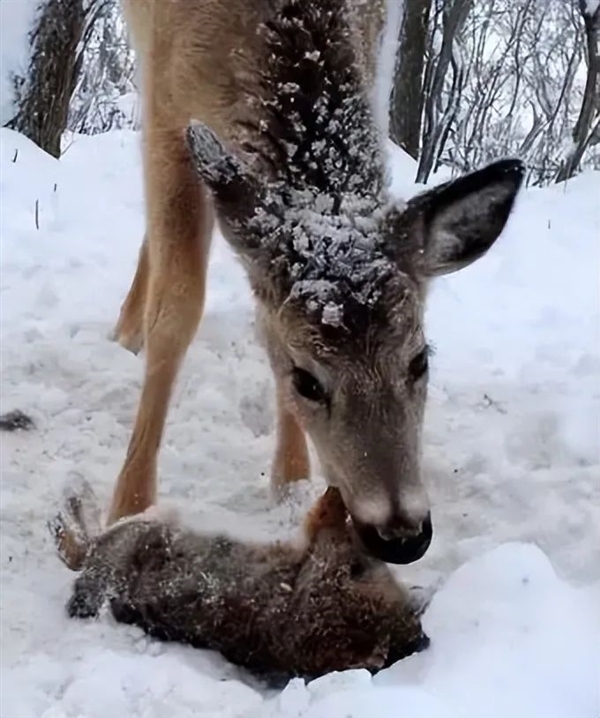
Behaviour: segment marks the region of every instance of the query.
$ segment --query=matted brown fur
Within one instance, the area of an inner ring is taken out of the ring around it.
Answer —
[[[408,591],[397,583],[386,565],[365,555],[353,536],[338,490],[329,489],[311,510],[305,522],[304,541],[296,543],[250,544],[217,535],[206,535],[181,528],[176,522],[141,516],[121,521],[99,534],[90,536],[82,499],[72,495],[51,527],[61,559],[72,568],[82,569],[67,606],[70,616],[83,618],[96,616],[105,602],[118,621],[135,624],[157,639],[184,642],[197,647],[218,650],[229,660],[264,676],[283,678],[297,675],[313,677],[335,670],[366,668],[373,672],[427,646],[428,640],[422,630],[418,610]],[[88,514],[91,497],[89,488],[85,500]]]

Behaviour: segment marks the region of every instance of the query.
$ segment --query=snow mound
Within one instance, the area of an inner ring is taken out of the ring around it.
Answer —
[[[259,709],[265,718],[321,718],[397,718],[400,705],[403,714],[416,718],[449,718],[485,716],[520,718],[565,718],[597,715],[599,705],[599,657],[600,619],[597,608],[600,597],[600,584],[586,590],[571,588],[557,578],[548,560],[540,550],[531,545],[515,543],[504,545],[461,566],[435,596],[424,618],[424,626],[432,640],[430,650],[400,662],[372,678],[366,671],[352,671],[326,676],[306,686],[299,680],[290,683],[281,695]]]
[[[430,485],[436,534],[431,548],[419,564],[397,569],[399,578],[424,586],[440,586],[424,618],[432,648],[372,677],[362,671],[333,674],[307,685],[295,680],[282,693],[270,691],[210,652],[157,643],[105,616],[96,622],[69,621],[63,610],[73,576],[59,563],[45,527],[69,475],[83,474],[105,505],[124,456],[140,388],[143,362],[107,340],[134,270],[144,223],[138,134],[127,131],[74,139],[58,163],[20,136],[4,129],[0,132],[1,412],[17,408],[33,415],[35,431],[0,435],[0,512],[2,608],[0,665],[2,678],[0,715],[7,718],[152,718],[197,716],[386,718],[402,712],[412,717],[596,718],[600,710],[600,568],[600,448],[598,444],[600,407],[599,204],[600,174],[588,172],[563,185],[524,192],[503,236],[485,259],[433,286],[427,320],[429,340],[436,346],[426,421],[424,466]],[[218,234],[212,252],[205,319],[182,370],[171,411],[159,467],[161,502],[185,507],[189,524],[211,530],[227,527],[238,535],[264,539],[290,535],[323,482],[298,485],[294,503],[269,507],[267,474],[274,443],[272,379],[262,350],[255,341],[250,293],[242,270]],[[394,181],[406,194],[416,191],[406,157],[395,155]]]
[[[241,673],[235,678],[232,670],[218,671],[221,660],[207,652],[155,643],[135,629],[125,629],[106,618],[91,623],[67,622],[60,613],[52,617],[57,641],[30,651],[26,660],[3,671],[2,714],[14,718],[59,718],[133,716],[160,718],[167,714],[186,717],[307,718],[397,718],[399,705],[411,718],[459,718],[486,715],[507,718],[596,718],[600,704],[598,693],[600,623],[597,608],[600,597],[600,585],[585,590],[572,588],[558,579],[543,552],[528,544],[506,544],[459,568],[434,598],[423,621],[432,641],[429,649],[371,677],[366,670],[330,674],[308,684],[297,678],[275,697]]]

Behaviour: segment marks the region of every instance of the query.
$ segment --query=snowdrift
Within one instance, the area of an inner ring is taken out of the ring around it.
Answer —
[[[9,718],[215,717],[278,718],[420,718],[597,718],[600,711],[600,455],[600,310],[598,298],[600,174],[586,173],[564,185],[524,192],[504,235],[485,259],[433,286],[427,320],[429,337],[436,348],[425,431],[425,466],[433,499],[436,536],[425,560],[397,572],[403,580],[438,589],[423,621],[432,642],[430,649],[372,677],[361,671],[332,674],[308,685],[294,680],[280,693],[271,692],[213,653],[157,643],[107,617],[89,623],[66,620],[63,609],[72,575],[57,561],[44,525],[71,473],[84,474],[106,501],[124,455],[140,387],[142,361],[107,340],[134,269],[144,224],[138,135],[126,131],[75,139],[59,163],[19,135],[4,129],[0,134],[2,411],[20,408],[35,417],[36,432],[1,436],[2,689],[0,714]],[[243,272],[219,236],[213,249],[205,319],[181,375],[160,460],[162,498],[184,507],[189,520],[208,529],[227,527],[239,535],[260,538],[289,535],[323,482],[299,487],[294,502],[269,508],[267,474],[273,442],[273,404],[269,371],[254,338],[252,308]],[[414,193],[409,157],[393,153],[394,190]]]

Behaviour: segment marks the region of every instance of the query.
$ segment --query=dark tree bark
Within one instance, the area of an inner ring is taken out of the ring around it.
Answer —
[[[417,174],[417,182],[426,182],[434,166],[440,139],[447,131],[447,127],[441,120],[441,115],[446,114],[446,123],[452,116],[452,107],[445,108],[445,114],[441,110],[441,96],[448,70],[451,66],[455,39],[462,29],[473,4],[473,0],[453,0],[453,2],[442,4],[442,41],[441,48],[436,57],[429,57],[430,66],[427,81],[424,88],[425,93],[423,139]]]
[[[585,0],[579,0],[579,6],[584,24],[586,40],[587,66],[587,74],[582,105],[573,133],[573,148],[559,170],[556,177],[557,182],[565,181],[570,178],[576,173],[586,149],[592,144],[596,144],[600,139],[600,130],[595,116],[600,112],[600,5],[590,12],[591,5]]]
[[[405,0],[404,16],[400,26],[400,33],[390,108],[390,138],[416,160],[418,160],[424,102],[423,81],[431,0]]]
[[[36,26],[30,35],[31,53],[27,77],[19,79],[17,87],[17,112],[7,126],[22,133],[51,155],[59,158],[61,149],[61,137],[66,127],[70,100],[76,84],[79,67],[79,57],[78,48],[83,36],[86,19],[84,0],[46,0],[42,7]]]

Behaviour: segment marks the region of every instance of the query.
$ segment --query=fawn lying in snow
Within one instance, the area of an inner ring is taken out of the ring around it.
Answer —
[[[408,590],[397,584],[388,566],[364,553],[354,535],[338,490],[330,488],[313,507],[305,521],[302,543],[249,544],[219,535],[205,535],[182,528],[172,519],[165,519],[152,512],[122,520],[100,534],[99,514],[91,488],[85,485],[83,494],[69,496],[63,509],[50,525],[61,558],[71,569],[82,569],[67,607],[70,615],[82,618],[96,616],[106,600],[117,621],[138,625],[151,636],[220,651],[228,660],[263,675],[315,677],[331,671],[362,667],[375,671],[426,647],[429,641],[422,630],[418,610]]]

